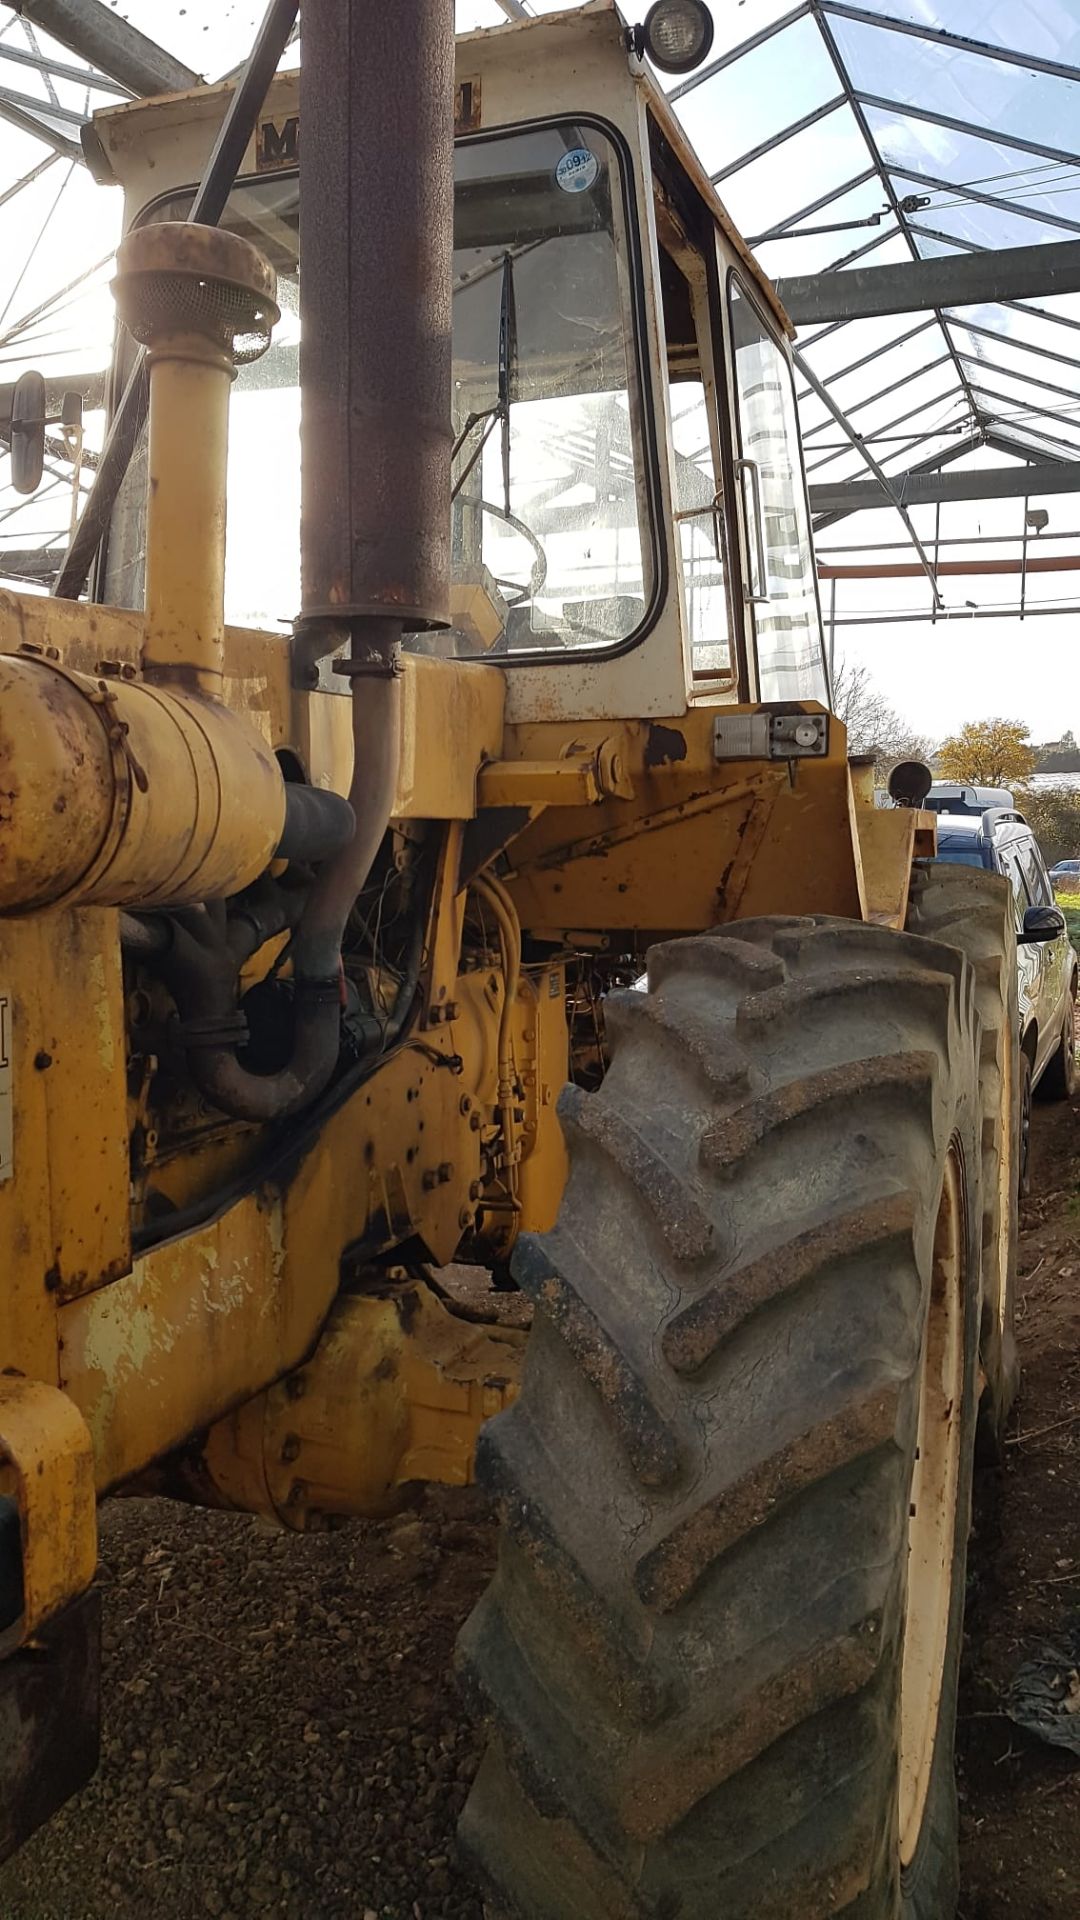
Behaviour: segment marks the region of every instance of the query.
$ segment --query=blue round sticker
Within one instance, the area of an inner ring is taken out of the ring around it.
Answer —
[[[555,172],[556,183],[564,192],[576,194],[586,191],[594,185],[599,172],[599,160],[588,148],[577,148],[567,152],[558,162]]]

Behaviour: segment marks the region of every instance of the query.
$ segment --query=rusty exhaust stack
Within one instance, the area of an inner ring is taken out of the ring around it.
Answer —
[[[454,49],[452,0],[311,0],[304,17],[301,73],[302,387],[302,515],[303,621],[346,626],[356,634],[368,620],[398,620],[406,630],[449,624],[449,588]]]
[[[401,725],[398,651],[402,632],[449,625],[454,39],[453,0],[309,0],[304,13],[301,69],[302,561],[301,658],[310,664],[349,640],[349,658],[338,667],[353,679],[354,765],[350,796],[358,827],[353,844],[324,872],[292,947],[298,969],[322,976],[336,963],[344,922],[386,831],[396,793]]]

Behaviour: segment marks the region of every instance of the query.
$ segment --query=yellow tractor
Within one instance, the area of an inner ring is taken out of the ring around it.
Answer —
[[[93,497],[79,537],[99,549],[89,603],[70,567],[53,596],[0,595],[0,1852],[12,1849],[93,1771],[98,1719],[97,1501],[147,1487],[309,1529],[388,1512],[413,1483],[485,1484],[503,1516],[498,1572],[461,1640],[461,1678],[491,1732],[462,1828],[490,1913],[525,1920],[945,1919],[957,1895],[953,1732],[976,1421],[993,1444],[1015,1381],[1011,1294],[1016,1180],[1015,931],[1002,882],[938,865],[917,768],[892,809],[877,808],[830,706],[786,318],[649,72],[700,60],[710,28],[699,0],[662,0],[639,29],[605,1],[453,40],[452,0],[304,0],[302,69],[274,77],[235,154],[218,224],[201,187],[232,140],[244,81],[99,113],[84,140],[93,169],[125,194],[109,468],[123,483]],[[448,1266],[472,1265],[533,1302],[530,1334],[460,1312]]]

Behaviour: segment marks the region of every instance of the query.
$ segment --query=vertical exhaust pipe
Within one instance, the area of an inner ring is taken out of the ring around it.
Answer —
[[[301,648],[310,661],[348,644],[354,720],[353,804],[358,830],[349,848],[324,872],[292,948],[299,969],[324,976],[337,957],[346,916],[367,875],[389,821],[397,784],[401,718],[398,656],[402,632],[449,625],[454,40],[453,0],[313,0],[305,9],[301,63],[302,569]]]

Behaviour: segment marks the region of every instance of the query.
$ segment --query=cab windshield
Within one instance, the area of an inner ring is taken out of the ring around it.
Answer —
[[[454,296],[451,631],[410,637],[409,646],[443,655],[508,657],[593,652],[624,644],[645,624],[656,576],[621,171],[614,141],[590,123],[564,122],[462,141],[456,149]],[[225,224],[256,243],[278,270],[282,318],[268,354],[238,374],[231,410],[225,616],[234,625],[290,627],[300,605],[298,182],[294,174],[242,182],[233,193]],[[106,561],[105,598],[115,605],[141,605],[145,548],[146,438],[134,456],[113,518]],[[186,217],[190,193],[157,202],[145,217],[161,221]]]

